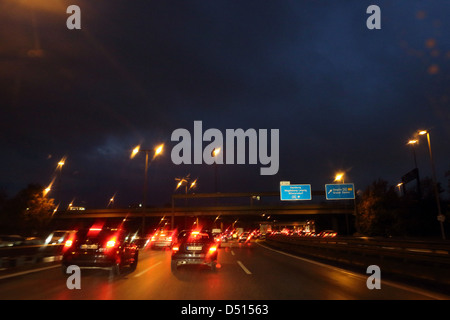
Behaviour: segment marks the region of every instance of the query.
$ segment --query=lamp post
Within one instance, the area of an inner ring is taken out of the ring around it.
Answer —
[[[187,195],[189,190],[195,187],[196,187],[197,181],[198,179],[193,180],[189,185],[190,179],[190,174],[185,177],[181,178],[177,178],[174,180],[178,181],[178,182],[177,186],[175,190],[176,190],[182,186],[183,185],[185,185],[185,196],[186,194],[185,201],[185,206],[187,206]]]
[[[339,172],[337,173],[336,173],[334,182],[340,182],[343,184],[345,184],[345,172]],[[355,191],[355,196],[353,199],[354,212],[355,220],[356,220],[355,223],[357,223],[357,219],[358,219],[357,215],[356,198],[356,193]],[[346,212],[345,216],[346,222],[347,234],[349,234],[349,222],[348,215]],[[345,207],[347,207],[347,204],[345,204]]]
[[[143,198],[143,202],[142,223],[142,231],[144,234],[145,230],[146,207],[147,199],[147,193],[148,175],[149,157],[149,153],[154,152],[154,154],[152,160],[153,160],[159,155],[162,153],[164,145],[162,143],[153,150],[149,149],[140,149],[140,145],[134,148],[132,152],[130,157],[131,159],[135,157],[139,152],[145,152],[145,162],[144,177]]]
[[[403,187],[404,189],[404,184],[405,183],[401,182],[397,184],[397,187],[401,196],[402,194],[403,196],[404,192],[402,192]]]
[[[420,181],[418,168],[417,163],[415,148],[415,145],[418,144],[419,141],[416,139],[412,139],[408,141],[407,145],[413,146],[412,147],[414,159],[414,162],[415,168],[417,175],[416,180],[417,178],[417,190],[419,198],[420,199],[422,198],[421,193]]]
[[[62,195],[61,189],[62,191],[61,185],[62,167],[65,165],[66,157],[65,155],[57,164],[57,166],[55,170],[55,175],[52,182],[51,182],[50,186],[45,189],[47,190],[44,195],[48,193],[52,187],[52,186],[56,179],[56,191],[55,198],[58,198],[61,203],[61,193]]]
[[[111,206],[112,208],[114,205],[114,204],[116,193],[110,198],[110,199],[108,203],[107,208]]]
[[[195,187],[196,187],[198,178],[196,179],[191,182],[190,181],[190,174],[188,174],[188,175],[182,178],[175,178],[176,181],[178,181],[177,185],[175,189],[176,190],[180,188],[180,187],[184,185],[185,187],[185,207],[187,207],[187,195],[189,190]],[[174,213],[173,208],[174,210],[174,204],[172,199],[172,215],[171,226],[172,230],[174,227]],[[186,212],[185,214],[185,228],[186,226]],[[197,220],[198,222],[198,217]]]
[[[436,176],[435,167],[433,159],[431,147],[430,136],[429,132],[426,130],[421,130],[417,133],[422,136],[425,135],[427,136],[428,147],[430,158],[432,170],[433,185],[437,207],[438,212],[437,219],[440,223],[442,239],[444,240],[446,239],[443,224],[444,219],[445,221],[445,216],[441,214],[441,209],[439,195]]]

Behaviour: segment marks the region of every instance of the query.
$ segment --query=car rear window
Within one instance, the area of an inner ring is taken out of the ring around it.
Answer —
[[[212,235],[206,232],[186,231],[182,231],[178,237],[179,242],[180,241],[187,241],[206,242],[210,241],[213,239]]]
[[[109,238],[119,233],[117,229],[94,229],[90,228],[92,229],[87,229],[79,230],[77,233],[77,238],[82,239],[97,239],[101,240],[102,239]]]

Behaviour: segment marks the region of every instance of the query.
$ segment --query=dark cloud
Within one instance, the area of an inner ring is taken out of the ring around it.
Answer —
[[[141,201],[144,158],[129,160],[129,151],[138,143],[150,148],[161,142],[166,142],[166,154],[153,163],[150,172],[150,190],[154,204],[168,202],[174,187],[174,178],[189,173],[199,177],[199,192],[213,191],[214,170],[207,166],[174,166],[170,159],[170,136],[173,130],[181,127],[193,131],[193,120],[202,120],[205,128],[253,128],[280,129],[280,171],[273,177],[259,177],[259,166],[220,166],[221,191],[276,190],[280,180],[312,184],[316,190],[332,180],[335,170],[346,170],[349,177],[361,189],[373,180],[382,177],[393,183],[412,168],[411,151],[405,144],[417,128],[432,128],[432,142],[440,178],[448,168],[450,131],[449,93],[450,28],[446,13],[450,8],[448,1],[377,1],[382,10],[382,30],[370,31],[366,27],[368,1],[151,1],[74,1],[82,8],[82,31],[70,31],[65,27],[67,2],[63,1],[28,2],[7,0],[0,5],[0,103],[1,107],[0,138],[3,155],[0,163],[1,185],[12,194],[30,182],[49,183],[58,158],[67,155],[63,184],[66,199],[77,197],[88,205],[101,206],[115,191],[125,204]],[[431,174],[425,146],[423,142],[418,149],[420,169],[427,175]]]

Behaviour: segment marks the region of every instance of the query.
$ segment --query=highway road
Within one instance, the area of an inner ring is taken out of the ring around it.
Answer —
[[[15,275],[7,278],[0,276],[0,299],[27,300],[31,299],[110,300],[148,300],[300,300],[399,300],[450,299],[448,296],[381,279],[381,289],[368,289],[366,283],[368,275],[355,273],[274,250],[257,241],[249,243],[232,242],[224,244],[219,250],[218,262],[220,267],[215,271],[194,266],[181,267],[175,274],[170,271],[170,250],[151,250],[141,251],[139,263],[135,272],[126,272],[116,277],[111,276],[107,270],[81,270],[81,289],[68,289],[66,283],[69,276],[63,274],[59,265],[50,266],[31,273]]]

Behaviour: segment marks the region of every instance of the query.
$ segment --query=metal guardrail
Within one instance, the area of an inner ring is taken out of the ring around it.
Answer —
[[[390,239],[342,237],[328,238],[273,235],[266,239],[267,244],[302,255],[346,264],[359,267],[367,267],[371,265],[378,265],[382,271],[388,273],[444,285],[450,286],[450,243],[445,241],[422,241]]]
[[[61,255],[63,245],[59,244],[53,244],[49,245],[35,245],[27,246],[23,245],[7,247],[0,247],[0,270],[4,269],[8,269],[21,266],[28,264],[33,264],[43,262],[50,262],[58,258],[54,258]]]

